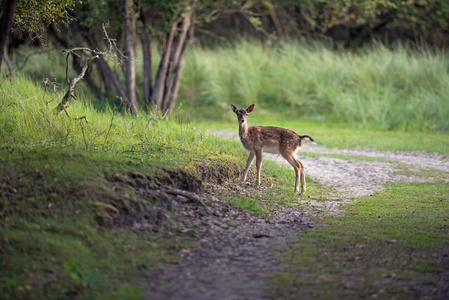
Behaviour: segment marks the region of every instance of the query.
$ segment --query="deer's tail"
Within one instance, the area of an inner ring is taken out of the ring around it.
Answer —
[[[299,135],[300,139],[303,140],[307,141],[307,142],[312,144],[316,144],[312,137],[311,137],[307,135]]]

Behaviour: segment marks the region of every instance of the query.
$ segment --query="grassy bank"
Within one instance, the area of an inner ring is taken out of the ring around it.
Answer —
[[[179,188],[198,193],[202,193],[201,178],[196,167],[201,164],[209,176],[227,176],[226,169],[234,164],[226,152],[221,153],[222,160],[216,163],[211,160],[214,156],[213,151],[230,151],[220,140],[207,137],[196,131],[192,126],[182,125],[170,120],[163,120],[157,115],[147,115],[134,118],[113,110],[99,111],[82,99],[71,103],[68,109],[69,117],[63,112],[56,115],[55,108],[59,99],[49,102],[54,95],[44,94],[43,90],[24,77],[19,76],[12,80],[3,80],[0,95],[0,212],[0,261],[1,267],[0,293],[3,299],[144,299],[143,281],[162,268],[166,263],[178,260],[180,250],[188,247],[195,234],[179,232],[178,215],[168,195],[159,193],[158,189]],[[220,165],[222,172],[209,171]]]
[[[235,206],[254,213],[266,214],[268,210],[297,201],[297,197],[292,195],[294,175],[288,168],[267,162],[264,166],[263,182],[271,188],[259,189],[245,185],[236,180],[247,155],[238,143],[207,135],[192,124],[178,122],[150,113],[133,117],[111,109],[97,109],[86,100],[71,101],[68,110],[70,117],[63,112],[56,114],[55,108],[59,100],[23,76],[17,76],[13,79],[3,79],[0,95],[0,259],[0,293],[4,299],[140,299],[145,297],[147,283],[168,264],[179,260],[183,249],[188,249],[198,237],[195,220],[184,216],[175,198],[163,191],[179,189],[203,195],[206,191],[222,196]],[[310,182],[309,188],[317,191],[315,197],[324,197],[317,183]],[[205,213],[201,207],[191,203],[194,215]],[[224,190],[209,188],[209,184],[218,182]],[[238,189],[245,189],[247,196],[237,193]]]

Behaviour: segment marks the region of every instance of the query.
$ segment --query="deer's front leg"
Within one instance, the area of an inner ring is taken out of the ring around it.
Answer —
[[[245,170],[243,176],[242,180],[245,182],[246,180],[249,169],[255,157],[255,153],[254,152],[250,152],[247,162]]]
[[[256,158],[257,176],[257,186],[260,186],[260,171],[262,163],[262,158],[263,158],[262,154],[262,150],[256,152]]]

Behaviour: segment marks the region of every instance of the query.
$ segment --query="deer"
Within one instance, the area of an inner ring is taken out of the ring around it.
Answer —
[[[238,109],[235,105],[231,104],[232,111],[236,114],[239,124],[239,137],[244,149],[249,152],[249,155],[243,175],[242,180],[245,183],[248,172],[255,158],[256,158],[257,178],[257,186],[260,187],[260,173],[262,162],[263,152],[281,155],[294,169],[296,177],[294,194],[298,193],[299,189],[299,178],[301,181],[301,189],[300,196],[306,192],[306,184],[305,180],[304,165],[294,156],[301,145],[301,141],[304,140],[309,143],[315,144],[313,138],[308,135],[299,135],[295,132],[289,129],[269,126],[249,126],[247,120],[249,114],[253,111],[255,104],[250,105],[247,109]]]

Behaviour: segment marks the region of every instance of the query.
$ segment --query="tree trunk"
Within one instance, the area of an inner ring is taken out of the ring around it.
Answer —
[[[6,52],[7,51],[4,51],[3,56],[3,58],[8,68],[10,75],[13,76],[14,74],[14,68],[11,61],[10,60]]]
[[[157,74],[155,87],[153,91],[153,98],[157,106],[164,114],[172,109],[177,96],[181,75],[181,70],[182,64],[190,46],[194,40],[194,25],[192,21],[192,17],[194,12],[195,2],[193,2],[187,11],[181,15],[175,20],[168,36],[166,44]]]
[[[160,62],[153,92],[152,96],[153,100],[158,108],[159,108],[162,102],[165,89],[165,83],[167,75],[167,71],[171,57],[170,58],[170,54],[172,50],[172,46],[174,37],[178,22],[178,20],[176,20],[173,25],[168,35],[166,45]]]
[[[133,8],[133,0],[124,0],[124,8],[125,30],[125,45],[126,67],[125,77],[126,81],[126,105],[133,115],[137,113],[136,81],[136,33],[135,14]]]
[[[102,57],[100,57],[100,58],[97,62],[97,68],[98,66],[100,72],[105,75],[112,84],[116,92],[118,97],[125,98],[126,94],[125,89],[117,74],[113,71]]]
[[[164,112],[170,109],[169,101],[171,96],[173,87],[175,85],[176,75],[176,70],[180,70],[180,59],[182,51],[186,42],[187,34],[192,24],[191,19],[192,12],[190,11],[183,14],[181,19],[179,23],[180,27],[178,29],[179,32],[175,40],[174,46],[170,55],[170,65],[165,81],[165,90],[160,107]]]
[[[18,0],[1,0],[2,6],[1,11],[4,13],[0,21],[0,71],[1,67],[3,58],[5,51],[6,42],[10,34],[12,25],[14,20],[14,15],[16,7]]]
[[[181,78],[181,73],[182,65],[189,49],[191,45],[194,41],[194,25],[192,24],[189,29],[186,42],[184,44],[182,51],[178,60],[178,63],[175,69],[175,72],[173,85],[169,98],[167,105],[167,109],[171,111],[173,108],[175,101],[177,97]]]
[[[150,41],[149,34],[146,27],[145,17],[143,16],[141,17],[143,24],[141,30],[141,37],[143,56],[143,85],[144,97],[145,103],[149,106],[155,105],[154,104],[152,97],[152,57]]]

